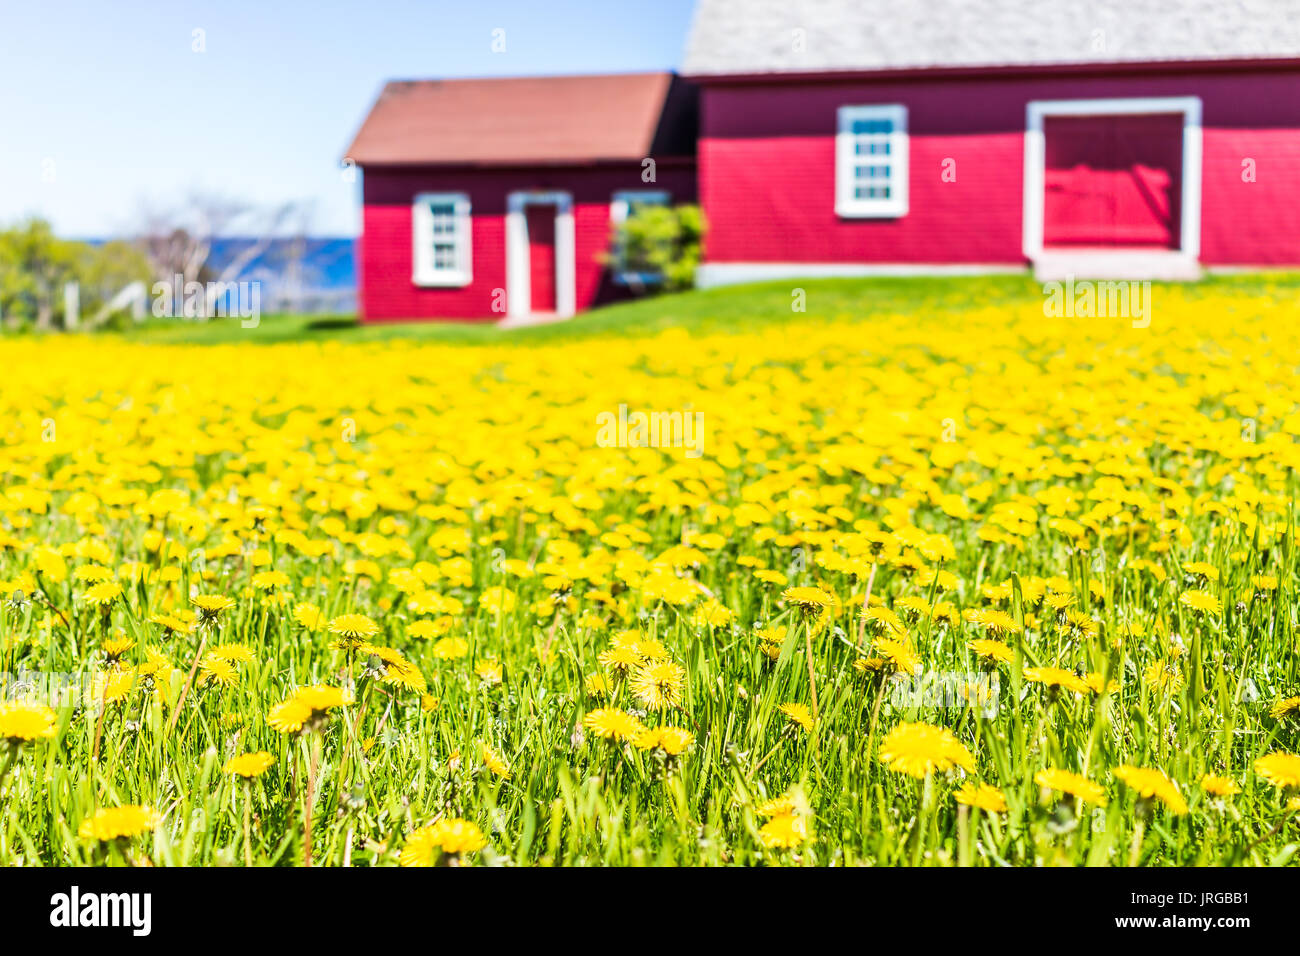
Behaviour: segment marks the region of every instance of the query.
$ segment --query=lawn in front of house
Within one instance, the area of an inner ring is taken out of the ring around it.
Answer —
[[[68,693],[34,692],[0,710],[0,863],[421,865],[439,861],[575,864],[1281,864],[1295,861],[1300,760],[1294,512],[1300,384],[1292,279],[1236,278],[1152,290],[1152,323],[1046,317],[1041,287],[1017,279],[807,283],[807,313],[791,312],[791,283],[695,293],[603,310],[565,325],[513,331],[422,325],[304,330],[290,321],[0,339],[4,523],[0,539],[0,670],[68,677]],[[700,456],[635,426],[637,413],[700,416]]]

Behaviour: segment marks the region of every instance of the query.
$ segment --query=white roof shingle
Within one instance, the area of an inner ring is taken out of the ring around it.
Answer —
[[[682,72],[689,76],[783,72],[864,71],[945,67],[967,67],[1300,57],[1300,0],[698,0]]]

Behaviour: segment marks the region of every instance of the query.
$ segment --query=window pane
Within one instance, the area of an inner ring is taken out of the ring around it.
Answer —
[[[874,184],[870,185],[858,185],[855,189],[854,193],[856,199],[886,199],[890,198],[891,192],[891,187],[886,184]]]
[[[432,231],[435,236],[446,236],[453,235],[456,230],[456,213],[455,206],[450,203],[432,203],[430,207]]]
[[[852,121],[852,132],[856,134],[885,134],[892,131],[892,121],[886,119],[874,118],[872,119],[857,119]]]
[[[454,270],[456,266],[456,245],[447,243],[434,243],[433,265],[436,270]]]

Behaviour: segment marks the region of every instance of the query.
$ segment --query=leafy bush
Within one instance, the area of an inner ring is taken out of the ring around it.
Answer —
[[[697,205],[666,206],[645,204],[636,207],[616,230],[614,266],[618,272],[643,277],[655,277],[646,285],[666,292],[693,288],[696,269],[700,260],[702,238],[705,226],[704,216]]]

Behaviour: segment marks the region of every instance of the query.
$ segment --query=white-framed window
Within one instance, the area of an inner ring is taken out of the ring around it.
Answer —
[[[657,190],[622,190],[613,193],[610,205],[610,215],[611,227],[617,232],[619,226],[641,207],[654,205],[667,206],[672,199],[667,191]],[[634,285],[658,282],[661,278],[658,274],[630,270],[627,266],[623,250],[616,238],[613,246],[611,271],[614,283],[622,285]]]
[[[470,199],[465,193],[421,193],[415,197],[413,205],[413,283],[423,286],[466,286],[472,281]]]
[[[836,214],[842,217],[893,218],[904,216],[908,211],[908,153],[907,108],[901,104],[839,107],[836,143]]]

